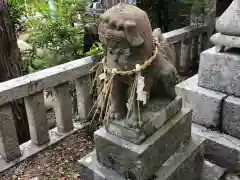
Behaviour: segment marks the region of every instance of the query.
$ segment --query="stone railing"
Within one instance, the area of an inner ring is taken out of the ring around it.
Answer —
[[[211,27],[206,25],[202,25],[204,26],[196,27],[192,27],[190,26],[175,30],[165,33],[163,35],[169,42],[170,44],[174,45],[176,54],[176,59],[175,66],[179,72],[183,72],[187,71],[192,62],[197,59],[202,51],[210,47],[211,45],[209,40],[212,34],[211,33]]]
[[[64,64],[40,71],[24,76],[1,83],[0,84],[0,152],[1,156],[0,161],[0,172],[9,168],[17,163],[66,137],[87,124],[87,115],[92,105],[92,100],[89,94],[88,74],[90,69],[94,63],[94,57],[87,57],[82,59],[77,60]],[[164,37],[175,46],[177,61],[175,65],[179,69],[181,66],[181,62],[187,63],[188,61],[202,50],[206,48],[205,45],[208,41],[210,35],[207,32],[208,27],[204,26],[203,27],[195,28],[187,27],[169,32],[164,34]],[[25,103],[30,131],[31,141],[20,145],[18,143],[16,129],[14,123],[13,114],[9,103],[23,97]],[[56,118],[56,128],[49,130],[47,122],[46,111],[44,104],[44,96],[43,91],[50,88],[52,89],[54,102],[53,107]],[[76,86],[78,110],[80,121],[74,123],[72,119],[72,101],[69,92],[69,81],[74,81]],[[186,54],[190,55],[183,57],[182,53],[184,46],[189,47]]]
[[[67,136],[70,134],[83,127],[86,121],[87,113],[92,106],[89,94],[88,79],[89,79],[88,75],[89,71],[93,64],[95,58],[91,57],[87,57],[47,69],[14,79],[1,83],[0,84],[0,152],[1,156],[0,161],[0,172],[12,166],[18,162],[32,155]],[[31,139],[29,142],[19,145],[18,142],[16,130],[14,123],[13,114],[9,103],[15,100],[23,98],[25,103]],[[55,114],[57,127],[49,131],[44,100],[44,95],[43,91],[51,87],[54,101],[53,106]],[[69,81],[75,81],[76,86],[76,90],[80,122],[73,123],[72,99],[69,90]]]

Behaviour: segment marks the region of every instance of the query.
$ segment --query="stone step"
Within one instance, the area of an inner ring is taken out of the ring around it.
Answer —
[[[230,171],[234,171],[239,172],[240,170],[240,140],[229,135],[224,134],[217,131],[213,131],[207,128],[197,124],[193,123],[192,126],[192,133],[200,136],[207,139],[204,143],[205,147],[205,158],[208,159],[215,164],[228,169]]]
[[[95,132],[96,149],[97,157],[98,161],[102,164],[109,168],[113,169],[122,175],[132,172],[137,179],[147,179],[163,165],[163,163],[185,143],[190,140],[191,134],[191,121],[192,113],[191,109],[182,109],[178,114],[171,119],[150,137],[141,144],[139,145],[132,143],[112,134],[108,133],[104,127]]]
[[[222,180],[222,179],[224,176],[227,170],[225,169],[227,168],[223,168],[210,162],[206,160],[205,160],[203,165],[203,169],[201,177],[201,180]]]
[[[156,180],[199,180],[201,177],[201,175],[203,167],[203,163],[204,161],[203,157],[204,145],[203,147],[204,138],[199,138],[199,136],[193,135],[192,136],[192,140],[186,145],[180,148],[174,155],[170,157],[156,173]]]
[[[227,95],[223,93],[218,92],[204,88],[198,86],[198,75],[196,75],[188,79],[177,85],[176,86],[176,93],[183,98],[183,107],[193,108],[193,114],[192,121],[198,124],[202,125],[206,127],[213,128],[217,129],[221,123],[220,120],[222,101]]]
[[[200,136],[193,135],[191,139],[188,143],[177,150],[173,155],[173,156],[168,159],[159,170],[154,173],[151,180],[196,180],[200,179],[202,169],[203,161],[203,145],[204,139],[199,137]],[[117,173],[111,169],[104,166],[97,162],[96,154],[96,150],[95,150],[78,161],[79,165],[80,179],[83,180],[126,180],[127,178],[122,177]],[[149,169],[150,171],[150,166]]]

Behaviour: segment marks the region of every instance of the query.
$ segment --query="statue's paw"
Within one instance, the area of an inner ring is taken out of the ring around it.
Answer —
[[[130,126],[132,128],[138,128],[139,126],[138,120],[138,116],[136,114],[132,114],[130,118],[126,120],[126,124]]]

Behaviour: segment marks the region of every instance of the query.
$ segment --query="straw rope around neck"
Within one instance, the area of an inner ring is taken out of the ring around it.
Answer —
[[[163,53],[159,51],[164,51],[163,46],[164,48],[163,43],[161,43],[155,42],[154,44],[153,55],[142,64],[140,65],[136,65],[136,68],[131,70],[126,71],[114,69],[111,72],[108,68],[105,61],[107,57],[105,57],[99,62],[90,70],[90,74],[95,73],[95,75],[91,83],[91,88],[90,93],[93,93],[94,88],[98,89],[97,90],[97,98],[89,114],[93,112],[94,108],[96,108],[94,113],[92,117],[92,122],[94,121],[97,114],[98,112],[99,114],[98,123],[102,123],[105,125],[107,125],[109,121],[110,113],[111,100],[111,96],[113,85],[114,78],[117,76],[130,76],[134,75],[134,80],[132,83],[132,87],[129,99],[131,98],[134,99],[135,93],[136,95],[137,85],[137,78],[140,73],[149,66],[151,65],[156,58],[159,53],[165,57],[164,53]],[[130,103],[127,115],[127,119],[128,118],[134,104],[133,100]],[[138,110],[139,122],[140,120],[140,110],[139,101],[137,101],[138,105]],[[100,76],[104,76],[104,78],[100,80]],[[100,106],[99,101],[101,101],[101,105]]]

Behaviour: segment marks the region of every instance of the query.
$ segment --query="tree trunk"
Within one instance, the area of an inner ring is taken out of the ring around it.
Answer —
[[[17,77],[22,76],[21,65],[21,61],[20,50],[18,47],[16,34],[12,25],[7,7],[6,0],[0,0],[0,73],[1,71],[0,78],[0,82],[6,81]],[[19,100],[11,103],[12,109],[14,116],[15,124],[17,131],[19,142],[20,143],[26,142],[26,141],[30,139],[29,132],[28,122],[27,119],[25,107],[24,103],[22,99]]]

